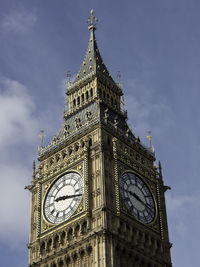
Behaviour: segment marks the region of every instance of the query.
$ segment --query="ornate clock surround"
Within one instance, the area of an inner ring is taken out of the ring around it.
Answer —
[[[160,200],[159,202],[160,187],[158,179],[157,180],[158,173],[156,169],[152,171],[151,162],[153,163],[154,159],[150,157],[148,158],[144,162],[145,156],[139,158],[141,151],[131,148],[133,144],[125,144],[119,139],[113,138],[113,154],[115,162],[114,172],[115,180],[116,207],[118,216],[122,216],[125,218],[127,217],[132,219],[133,217],[127,209],[120,195],[120,187],[119,189],[120,178],[123,174],[127,172],[131,172],[137,175],[140,179],[144,180],[151,192],[154,200],[155,205],[156,213],[154,220],[150,223],[145,225],[145,227],[151,229],[156,232],[162,234],[162,216],[159,210]],[[136,224],[141,225],[143,224],[134,218]]]
[[[60,228],[64,224],[66,224],[66,221],[58,224],[53,224],[47,221],[43,213],[43,207],[46,195],[48,191],[55,182],[60,177],[66,173],[71,172],[77,172],[82,176],[84,185],[84,194],[81,202],[77,209],[71,217],[67,219],[67,224],[70,224],[72,220],[76,220],[76,218],[84,217],[88,212],[89,208],[88,203],[89,203],[88,198],[89,200],[88,191],[88,155],[86,145],[87,147],[87,142],[85,141],[86,146],[82,148],[77,152],[74,151],[71,155],[71,165],[68,161],[68,156],[65,156],[65,160],[61,161],[61,166],[59,169],[57,164],[54,169],[52,169],[48,175],[47,179],[42,179],[40,182],[40,201],[39,199],[41,213],[40,211],[39,216],[40,225],[38,225],[38,234],[42,236],[51,230]],[[47,177],[48,170],[50,165],[50,163],[48,169],[47,166],[45,172]],[[66,148],[62,150],[66,150],[65,151],[69,150],[69,147]],[[77,146],[77,142],[75,142],[74,147]],[[54,155],[54,159],[58,157],[57,155]],[[63,154],[59,151],[59,155]],[[43,170],[45,169],[43,163]],[[50,166],[53,167],[53,165]]]

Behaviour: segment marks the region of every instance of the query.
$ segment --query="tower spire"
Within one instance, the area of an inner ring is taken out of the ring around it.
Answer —
[[[75,79],[70,85],[68,89],[68,94],[74,89],[79,87],[80,83],[82,83],[91,79],[96,76],[102,77],[103,80],[107,80],[110,84],[111,83],[114,88],[118,88],[116,90],[121,93],[121,90],[116,83],[115,83],[105,65],[99,51],[97,44],[96,37],[95,38],[96,23],[98,20],[94,15],[94,13],[93,8],[90,12],[90,16],[87,21],[89,24],[90,35],[88,47],[85,57],[81,66],[77,74]]]

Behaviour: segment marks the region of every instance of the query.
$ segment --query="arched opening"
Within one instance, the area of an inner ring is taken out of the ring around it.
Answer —
[[[67,234],[67,238],[69,242],[70,241],[72,240],[72,232],[73,234],[72,228],[70,228]]]
[[[82,94],[81,99],[82,103],[84,103],[84,94]]]
[[[92,138],[90,138],[89,141],[89,146],[92,146]]]
[[[91,88],[90,91],[90,97],[93,97],[93,88]]]
[[[80,96],[78,96],[77,101],[77,105],[80,105]]]
[[[54,239],[54,245],[53,243],[54,248],[57,248],[59,244],[59,236],[57,234]]]
[[[73,107],[76,107],[76,99],[74,99],[73,102]]]
[[[50,251],[51,249],[52,243],[52,239],[49,239],[47,243],[47,251]]]
[[[62,159],[64,159],[67,155],[66,151],[63,151],[62,154]]]
[[[45,251],[45,242],[43,241],[40,247],[40,251],[41,255],[44,255]]]
[[[86,234],[87,232],[87,222],[85,220],[82,225],[82,234]]]
[[[80,225],[77,225],[75,228],[75,236],[78,237],[80,233]]]
[[[76,144],[75,149],[76,153],[79,149],[79,144]]]
[[[88,91],[86,91],[86,100],[88,100],[89,96]]]
[[[69,148],[68,151],[69,155],[73,154],[72,153],[72,148]]]
[[[66,233],[64,231],[61,235],[61,244],[64,245],[66,236]]]

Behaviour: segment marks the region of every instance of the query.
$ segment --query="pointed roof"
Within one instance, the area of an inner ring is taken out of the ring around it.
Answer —
[[[69,88],[68,89],[68,93],[75,88],[81,83],[95,76],[101,77],[102,79],[107,81],[112,84],[112,86],[116,87],[116,89],[121,91],[121,90],[115,82],[109,73],[109,72],[106,67],[101,56],[98,48],[96,39],[95,34],[96,26],[95,22],[98,20],[93,16],[93,10],[91,10],[91,15],[89,19],[88,20],[90,21],[90,25],[88,28],[90,31],[90,35],[88,47],[85,57],[76,77]]]

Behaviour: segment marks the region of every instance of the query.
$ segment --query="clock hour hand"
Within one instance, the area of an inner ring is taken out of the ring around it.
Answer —
[[[67,195],[56,198],[55,201],[58,202],[62,200],[64,200],[69,199],[75,197],[83,195],[81,194],[77,194],[75,195]]]
[[[129,194],[132,195],[135,199],[139,201],[143,204],[145,203],[140,199],[140,197],[139,196],[134,193],[136,192],[128,191]]]
[[[151,211],[152,210],[151,207],[152,206],[150,206],[142,200],[141,200],[139,196],[135,194],[135,192],[128,191],[128,193],[134,197],[135,197],[135,199],[142,203],[145,207],[147,209]]]
[[[138,201],[142,202],[142,201],[139,196],[134,193],[136,192],[131,193],[133,192],[129,191],[130,194],[135,197]]]

